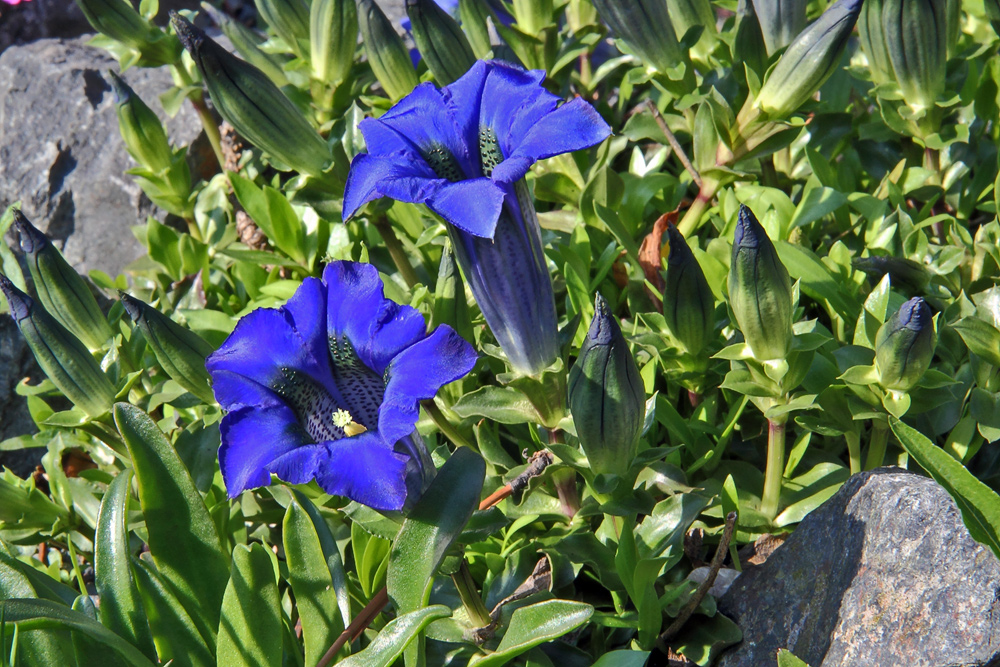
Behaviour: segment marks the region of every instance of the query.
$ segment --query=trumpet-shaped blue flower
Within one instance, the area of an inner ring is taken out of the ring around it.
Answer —
[[[290,483],[305,483],[314,479],[326,492],[347,497],[379,510],[398,510],[410,505],[428,484],[435,470],[415,429],[420,400],[432,398],[440,387],[469,373],[477,357],[471,346],[444,324],[428,335],[424,318],[414,309],[385,299],[381,279],[372,265],[336,261],[326,268],[322,281],[308,277],[284,307],[276,309],[259,309],[242,318],[229,338],[206,361],[218,402],[228,411],[221,425],[220,465],[230,497],[269,483],[271,473]]]
[[[610,135],[610,128],[590,105],[578,98],[565,103],[542,87],[544,71],[525,71],[499,61],[479,61],[460,79],[440,90],[429,83],[421,84],[379,119],[365,119],[360,125],[369,151],[354,158],[345,191],[344,218],[349,218],[366,203],[383,196],[410,203],[424,203],[447,222],[459,262],[489,326],[517,371],[536,374],[553,362],[558,352],[554,299],[533,204],[522,178],[535,161],[594,145]]]

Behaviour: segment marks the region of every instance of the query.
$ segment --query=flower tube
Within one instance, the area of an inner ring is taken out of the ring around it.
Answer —
[[[227,412],[221,426],[220,466],[230,498],[248,489],[269,484],[272,472],[289,483],[317,482],[327,493],[344,496],[378,510],[404,510],[412,505],[433,478],[434,468],[415,428],[420,400],[432,398],[440,387],[469,373],[476,361],[474,349],[448,326],[441,325],[428,335],[424,319],[415,309],[384,298],[382,282],[374,266],[345,261],[332,263],[325,269],[322,281],[308,277],[283,308],[255,310],[240,320],[232,334],[206,362],[217,400]]]
[[[595,145],[610,135],[610,128],[589,104],[579,98],[565,103],[542,87],[544,71],[524,71],[505,63],[479,61],[460,79],[440,91],[429,83],[421,84],[382,117],[366,119],[359,124],[369,151],[354,158],[346,186],[343,219],[348,219],[366,203],[383,196],[411,203],[424,203],[447,222],[457,258],[489,326],[516,371],[535,376],[554,362],[558,356],[557,324],[553,291],[543,252],[540,229],[524,176],[535,161]]]

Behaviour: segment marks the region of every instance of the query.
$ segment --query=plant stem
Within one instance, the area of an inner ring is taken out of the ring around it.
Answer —
[[[869,444],[868,453],[865,465],[865,470],[871,470],[883,465],[886,451],[889,433],[888,425],[884,422],[879,420],[873,422]]]
[[[844,433],[848,448],[850,467],[850,473],[853,475],[861,472],[861,454],[860,435],[855,432]]]
[[[362,633],[388,603],[387,589],[383,587],[371,600],[343,632],[318,662],[316,667],[327,667],[346,642],[354,639]]]
[[[466,560],[462,558],[458,571],[451,576],[467,613],[476,627],[484,627],[489,625],[492,620],[477,590]]]
[[[556,488],[562,511],[568,518],[572,519],[580,509],[580,501],[577,487],[576,472],[569,468],[552,473],[552,480]],[[548,429],[550,444],[563,443],[562,432],[558,429]]]
[[[677,226],[678,230],[683,236],[688,237],[695,232],[702,222],[702,217],[716,195],[720,184],[714,179],[703,176],[701,186],[695,200],[688,209]]]
[[[435,402],[434,399],[429,399],[422,402],[421,405],[434,423],[445,436],[455,445],[461,447],[465,447],[478,452],[478,448],[457,430],[457,429],[447,418]]]
[[[391,223],[386,217],[381,215],[370,220],[381,236],[390,254],[397,269],[409,287],[412,288],[420,282],[415,270],[399,239],[396,235]]]
[[[786,424],[783,418],[779,421],[768,419],[768,445],[764,484],[761,507],[761,511],[769,520],[773,520],[777,515],[782,480],[785,462],[785,446]]]
[[[80,572],[79,560],[71,535],[67,534],[67,546],[74,573],[78,584],[81,595],[87,595],[87,589],[81,570]]]
[[[189,93],[188,98],[196,111],[218,162],[220,171],[224,170],[225,159],[221,144],[221,136],[217,122],[205,103],[203,90],[199,89],[195,92]],[[182,65],[178,64],[170,67],[182,86],[191,86],[195,83]]]

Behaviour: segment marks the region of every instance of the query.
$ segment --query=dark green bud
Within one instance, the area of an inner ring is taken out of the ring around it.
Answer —
[[[730,303],[736,322],[756,359],[761,362],[785,359],[791,350],[793,309],[790,278],[765,230],[748,207],[741,204],[734,239],[728,285]]]
[[[310,17],[310,42],[313,77],[322,82],[335,84],[343,81],[353,65],[359,32],[356,6],[354,0],[313,0]]]
[[[98,417],[108,412],[114,403],[115,393],[113,386],[82,342],[30,298],[16,287],[7,277],[0,274],[0,288],[7,300],[10,313],[43,371],[61,392],[90,417]]]
[[[667,227],[669,251],[663,296],[663,310],[664,318],[673,338],[691,355],[697,355],[704,350],[714,331],[714,308],[715,300],[704,273],[682,235],[674,225]]]
[[[235,57],[178,14],[173,13],[171,20],[175,30],[201,72],[212,101],[222,117],[230,123],[242,137],[293,169],[314,176],[320,175],[332,162],[332,153],[329,146],[297,108],[260,69]]]
[[[459,0],[459,14],[462,26],[469,40],[470,45],[477,58],[486,58],[492,49],[491,39],[487,20],[491,19],[495,24],[497,19],[494,13],[485,0]]]
[[[754,104],[774,119],[783,118],[794,112],[818,90],[838,67],[862,7],[862,0],[839,0],[795,38],[766,77]]]
[[[806,10],[808,4],[807,0],[752,0],[768,55],[771,56],[781,49],[787,46],[805,29],[807,22]]]
[[[389,20],[374,0],[357,0],[358,18],[363,41],[369,64],[375,76],[389,97],[395,101],[410,93],[419,81],[405,44]]]
[[[895,77],[882,24],[883,1],[879,0],[869,0],[863,5],[857,24],[860,44],[867,58],[870,72],[874,83],[878,85],[894,82]]]
[[[209,14],[240,55],[248,62],[262,71],[279,87],[289,83],[282,67],[285,61],[282,57],[262,51],[259,47],[267,40],[263,36],[215,8],[207,2],[202,2],[201,6],[204,11]]]
[[[914,297],[903,304],[901,308],[881,326],[876,337],[876,355],[875,364],[879,374],[881,387],[891,391],[906,392],[914,387],[930,366],[936,344],[935,324],[930,308],[922,298]]]
[[[205,358],[214,351],[207,342],[195,333],[185,328],[149,305],[121,291],[120,296],[122,304],[131,319],[142,332],[159,364],[168,375],[184,388],[210,405],[216,401],[210,385],[210,378],[205,366]]]
[[[156,115],[131,88],[128,84],[112,71],[108,72],[113,91],[120,132],[129,153],[140,165],[155,173],[161,173],[171,166],[173,154],[162,124]]]
[[[454,250],[449,242],[442,252],[437,279],[435,286],[432,320],[433,325],[447,324],[457,331],[459,335],[469,341],[474,339],[465,291],[465,286],[455,258]]]
[[[13,208],[14,222],[37,295],[44,309],[63,326],[79,339],[91,350],[100,349],[113,335],[108,323],[89,287],[83,279],[42,232],[33,226],[20,210]]]
[[[581,444],[595,473],[625,474],[634,458],[645,415],[645,392],[638,368],[619,326],[602,296],[598,293],[595,303],[595,314],[579,356],[570,373],[568,387],[569,405]]]
[[[874,0],[873,5],[882,5],[881,24],[885,43],[896,81],[906,104],[915,110],[932,108],[938,98],[944,90],[947,58],[948,34],[947,4],[945,0]]]
[[[873,255],[868,257],[852,259],[852,267],[865,272],[871,284],[876,285],[885,275],[889,275],[893,287],[905,293],[915,294],[921,292],[926,286],[930,279],[930,275],[923,265],[915,261],[904,258]]]
[[[291,49],[301,56],[309,53],[310,27],[310,5],[304,0],[254,0],[260,15],[279,37],[288,44]]]
[[[477,61],[467,38],[456,21],[433,0],[406,0],[406,10],[411,22],[411,28],[414,40],[421,55],[440,86],[448,85],[462,76]]]
[[[682,50],[672,23],[664,0],[594,0],[594,4],[603,20],[620,39],[625,42],[628,46],[643,63],[650,65],[660,72],[665,72],[686,61],[686,55]]]
[[[95,30],[141,53],[139,64],[146,66],[156,66],[176,63],[181,53],[180,45],[176,38],[162,31],[140,15],[127,0],[74,0],[84,15]]]

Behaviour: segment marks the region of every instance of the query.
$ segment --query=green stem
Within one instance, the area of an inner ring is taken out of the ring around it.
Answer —
[[[385,216],[378,216],[371,221],[382,238],[397,269],[410,289],[420,282],[415,270],[399,239],[396,235],[391,223]]]
[[[568,518],[572,519],[580,509],[580,500],[577,485],[577,476],[575,471],[570,468],[566,468],[552,473],[552,480],[556,488],[562,511]],[[563,443],[562,431],[558,429],[549,429],[548,432],[550,444]]]
[[[778,421],[768,419],[768,445],[764,484],[761,507],[761,512],[771,521],[777,516],[780,496],[781,485],[785,462],[785,447],[786,425],[784,420]]]
[[[490,625],[492,620],[477,590],[467,563],[463,556],[458,571],[451,576],[467,613],[475,627],[484,627]]]
[[[448,419],[432,398],[421,403],[422,406],[430,418],[443,434],[455,445],[461,447],[465,447],[478,452],[478,448],[457,430],[457,429]]]
[[[850,466],[850,473],[853,475],[861,472],[861,452],[860,435],[854,431],[845,433],[845,438],[848,447]]]
[[[189,94],[188,98],[196,111],[218,162],[220,171],[224,170],[225,160],[221,144],[221,135],[215,119],[205,102],[203,91],[200,89]],[[194,83],[187,71],[182,65],[178,64],[171,67],[182,86],[192,86]]]
[[[889,428],[886,422],[879,420],[873,422],[872,430],[869,443],[868,453],[865,466],[865,470],[871,470],[883,465],[887,448],[889,432]]]
[[[81,595],[87,595],[87,588],[81,571],[79,565],[79,560],[71,535],[67,534],[67,546],[73,569],[79,588]]]
[[[683,236],[688,237],[696,231],[702,222],[703,215],[715,197],[720,186],[719,182],[714,179],[702,175],[702,185],[694,201],[685,213],[677,227]]]

